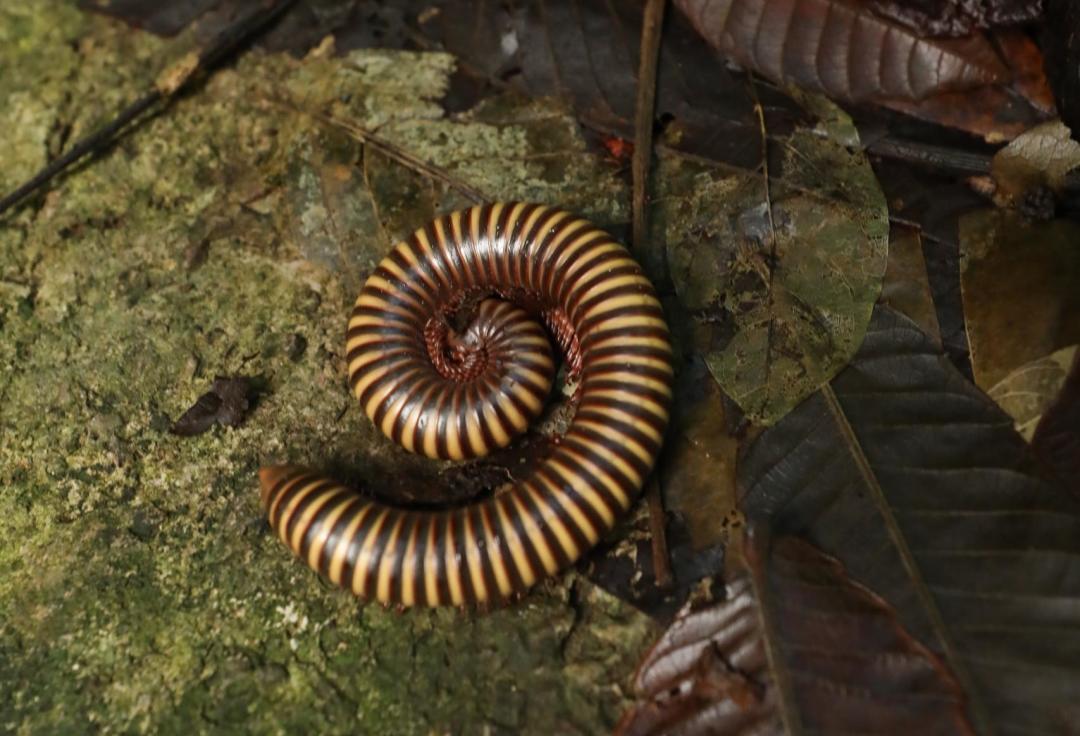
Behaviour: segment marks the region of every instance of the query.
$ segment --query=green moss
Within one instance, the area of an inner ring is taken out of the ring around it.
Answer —
[[[0,221],[0,583],[0,731],[27,733],[243,731],[260,733],[605,732],[625,705],[622,688],[653,629],[645,618],[572,576],[540,588],[517,606],[485,615],[448,611],[393,614],[325,586],[270,536],[258,508],[255,471],[263,461],[286,459],[339,467],[369,486],[386,490],[439,473],[383,442],[358,410],[345,387],[342,334],[347,310],[359,283],[392,240],[437,212],[465,204],[460,192],[399,165],[299,110],[326,112],[381,131],[388,139],[496,196],[560,199],[609,223],[625,216],[625,188],[608,168],[587,152],[570,118],[558,108],[516,101],[458,120],[447,119],[437,104],[454,62],[446,55],[370,52],[301,61],[252,53],[153,119],[115,148],[58,182],[49,194]],[[173,46],[58,2],[26,2],[0,8],[0,123],[21,132],[0,166],[0,187],[11,187],[47,159],[57,125],[81,136],[135,96],[174,53]],[[245,425],[182,440],[165,430],[220,375],[255,375],[262,394]]]

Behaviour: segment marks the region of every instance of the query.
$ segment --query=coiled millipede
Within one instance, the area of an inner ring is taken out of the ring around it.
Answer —
[[[523,203],[495,203],[440,217],[394,247],[361,289],[346,333],[349,382],[367,415],[385,434],[408,450],[434,458],[462,460],[505,446],[542,411],[556,368],[541,318],[563,353],[570,374],[579,380],[576,411],[567,431],[529,475],[489,498],[446,511],[411,511],[366,499],[317,473],[292,466],[267,466],[260,471],[262,504],[277,535],[310,567],[359,596],[404,606],[485,604],[508,599],[578,560],[629,507],[657,458],[669,414],[672,374],[670,337],[655,290],[626,250],[603,231],[559,208]],[[476,311],[467,329],[456,331],[447,319],[469,310]]]

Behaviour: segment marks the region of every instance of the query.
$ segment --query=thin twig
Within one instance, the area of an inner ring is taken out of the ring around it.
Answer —
[[[134,129],[133,122],[158,103],[163,107],[189,86],[199,73],[210,70],[258,32],[264,30],[290,6],[294,0],[265,0],[261,6],[222,31],[208,46],[198,52],[189,53],[158,76],[152,88],[122,110],[114,119],[78,141],[66,152],[49,163],[30,179],[0,200],[0,214],[16,205],[86,156],[104,150],[124,131]]]
[[[644,8],[635,113],[634,149],[632,161],[632,243],[635,253],[640,257],[648,238],[647,225],[647,198],[649,171],[653,150],[652,143],[655,113],[656,75],[664,10],[666,4],[665,0],[648,0]]]
[[[439,181],[459,191],[474,202],[485,202],[491,200],[485,193],[461,181],[445,170],[426,162],[405,150],[356,124],[318,112],[305,110],[283,100],[270,100],[274,104],[278,104],[294,112],[308,116],[326,125],[341,129],[366,146],[378,151],[409,169],[428,177]]]
[[[641,40],[635,115],[634,149],[632,163],[632,233],[631,248],[639,260],[643,260],[648,240],[648,195],[649,172],[653,151],[652,142],[655,113],[656,74],[663,18],[666,0],[648,0],[644,8]],[[667,589],[673,585],[673,576],[666,536],[666,517],[658,475],[654,473],[646,487],[645,494],[648,510],[655,582],[660,589]]]
[[[768,271],[765,281],[769,300],[768,313],[774,313],[775,303],[774,281],[777,259],[777,246],[776,229],[771,198],[771,186],[768,161],[768,147],[769,139],[762,106],[756,90],[754,75],[750,74],[748,78],[748,84],[753,103],[753,109],[758,119],[761,145],[762,176],[766,208],[769,224],[769,255],[766,267]],[[774,331],[776,319],[769,319],[767,329],[766,350],[772,351],[774,343]],[[770,378],[772,360],[766,360],[764,379],[766,386]]]

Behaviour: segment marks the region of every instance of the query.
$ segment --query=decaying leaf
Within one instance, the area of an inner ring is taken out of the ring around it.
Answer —
[[[669,267],[680,301],[693,317],[694,347],[703,355],[714,377],[752,420],[765,424],[776,420],[843,367],[860,342],[880,285],[887,258],[888,224],[884,198],[866,158],[832,139],[825,128],[796,130],[777,145],[779,161],[771,162],[769,184],[759,176],[709,167],[676,157],[664,157],[658,166],[659,192],[654,218],[663,231],[655,240],[666,242]],[[836,109],[822,100],[822,109]]]
[[[1001,25],[1029,22],[1038,18],[1042,11],[1042,0],[870,0],[869,5],[880,15],[891,18],[929,36],[965,36],[977,31]]]
[[[1055,401],[1044,411],[1032,438],[1032,446],[1035,453],[1056,476],[1063,485],[1071,490],[1076,497],[1080,499],[1080,349],[1073,348],[1074,354],[1063,386]]]
[[[880,301],[902,313],[914,321],[929,335],[940,341],[941,333],[923,251],[922,238],[918,231],[911,228],[895,226],[890,235],[888,262],[883,283]]]
[[[1006,79],[1006,70],[992,47],[982,35],[956,39],[923,38],[906,26],[873,13],[865,3],[843,0],[675,0],[703,36],[719,50],[766,77],[783,84],[793,84],[824,93],[834,99],[861,101],[889,98],[919,100],[936,93],[996,83]]]
[[[729,541],[736,499],[735,472],[737,455],[741,443],[720,390],[701,359],[694,359],[683,366],[676,386],[672,421],[666,437],[664,453],[660,468],[666,510],[680,517],[687,526],[693,546],[698,549]]]
[[[1068,220],[1032,223],[1011,211],[982,211],[966,215],[960,219],[961,285],[974,377],[979,386],[989,389],[1018,368],[1064,347],[1080,342],[1080,273],[1080,225]]]
[[[872,591],[850,578],[840,562],[797,537],[780,537],[772,543],[756,534],[744,553],[745,570],[726,587],[724,601],[700,611],[684,611],[647,654],[634,678],[639,704],[625,715],[616,732],[618,736],[775,734],[803,732],[973,734],[964,714],[964,696],[955,678],[934,654],[912,637],[897,620],[896,611]]]
[[[215,424],[232,427],[237,426],[243,422],[249,410],[252,387],[250,379],[244,376],[215,378],[210,390],[199,397],[196,402],[175,421],[169,430],[172,434],[180,436],[194,436],[204,433]]]
[[[1005,734],[1063,733],[1080,718],[1076,687],[1080,672],[1080,501],[1024,472],[1028,449],[1005,414],[976,387],[963,379],[912,321],[879,306],[860,352],[844,372],[774,427],[763,433],[740,465],[744,510],[752,523],[769,523],[777,534],[797,534],[839,559],[854,577],[895,608],[900,624],[955,674],[967,697],[969,716],[977,732]]]
[[[1078,352],[1076,345],[1056,351],[1050,355],[1017,368],[986,392],[1013,418],[1017,431],[1030,443],[1043,415],[1059,395]]]
[[[1072,139],[1070,130],[1059,120],[1042,124],[1025,132],[995,154],[992,172],[997,187],[996,200],[1005,205],[1018,203],[1033,190],[1044,187],[1058,194],[1065,187],[1066,174],[1080,166],[1080,143]]]

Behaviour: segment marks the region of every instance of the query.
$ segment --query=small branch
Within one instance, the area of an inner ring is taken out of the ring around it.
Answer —
[[[13,207],[86,156],[103,151],[130,125],[145,112],[159,103],[167,104],[179,93],[188,87],[198,74],[214,67],[247,40],[266,28],[288,8],[294,0],[265,0],[260,7],[222,31],[208,46],[197,53],[190,53],[159,75],[152,88],[122,110],[113,120],[81,139],[66,152],[48,164],[30,179],[0,200],[0,214]]]
[[[649,172],[653,149],[652,143],[655,113],[656,75],[664,10],[666,0],[648,0],[644,8],[635,115],[634,149],[632,163],[632,245],[635,252],[640,257],[648,237],[647,226],[647,195]]]
[[[632,163],[632,235],[631,248],[639,260],[643,260],[648,238],[648,191],[649,173],[653,152],[653,132],[655,116],[656,75],[663,18],[666,0],[648,0],[644,6],[635,114],[634,149]],[[655,582],[660,589],[669,589],[673,584],[673,576],[666,536],[666,516],[658,477],[655,473],[647,483],[645,494],[648,509]]]
[[[871,141],[866,146],[867,153],[889,159],[893,159],[915,164],[953,174],[972,175],[985,175],[991,172],[992,157],[986,154],[887,137],[882,137]]]
[[[666,516],[658,477],[655,473],[647,483],[645,495],[648,511],[649,525],[655,582],[656,586],[664,591],[673,587],[674,579],[666,537]]]

